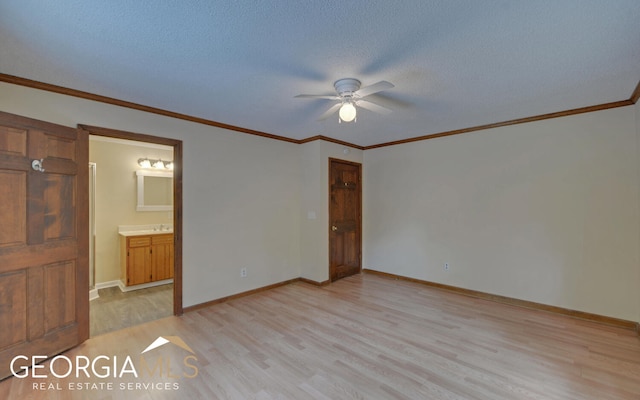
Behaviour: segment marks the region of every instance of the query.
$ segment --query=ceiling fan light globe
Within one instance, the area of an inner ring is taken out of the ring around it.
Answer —
[[[351,103],[346,103],[341,106],[341,107],[339,111],[339,115],[341,120],[346,122],[350,122],[354,120],[356,117],[356,110],[355,106]]]

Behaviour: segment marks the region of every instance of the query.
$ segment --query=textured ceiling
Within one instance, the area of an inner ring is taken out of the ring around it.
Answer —
[[[294,139],[322,135],[364,146],[627,99],[640,80],[640,1],[636,0],[408,1],[404,0],[306,1],[115,0],[111,1],[83,0],[0,0],[0,73],[12,75]],[[393,110],[390,115],[380,115],[360,109],[356,123],[338,123],[336,116],[320,122],[316,119],[333,104],[329,100],[294,99],[300,93],[333,94],[333,81],[346,77],[359,78],[364,86],[386,79],[396,87],[367,98]]]

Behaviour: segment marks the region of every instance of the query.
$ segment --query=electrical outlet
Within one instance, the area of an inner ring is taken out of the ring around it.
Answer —
[[[241,268],[240,275],[243,278],[247,277],[247,268]]]
[[[449,263],[444,263],[443,268],[445,271],[449,271]]]

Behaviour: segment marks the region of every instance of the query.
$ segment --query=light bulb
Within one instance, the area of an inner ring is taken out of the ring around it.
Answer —
[[[143,168],[149,168],[151,167],[151,163],[149,159],[145,158],[146,159],[139,159],[138,161],[139,165]]]
[[[159,169],[163,169],[165,168],[164,163],[160,160],[158,160],[153,166],[154,168]]]
[[[339,111],[339,113],[340,119],[346,122],[350,122],[354,120],[356,116],[356,110],[355,106],[351,103],[349,102],[345,102],[341,107]]]
[[[167,164],[165,166],[167,169],[172,170],[174,169],[174,164],[172,161]]]

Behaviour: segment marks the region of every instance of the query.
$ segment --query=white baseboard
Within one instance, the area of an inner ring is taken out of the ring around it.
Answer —
[[[122,292],[128,292],[152,287],[159,286],[171,283],[173,283],[173,279],[165,279],[167,280],[156,281],[132,286],[128,286],[124,285],[124,282],[120,281],[116,281],[118,282],[118,286]]]
[[[96,283],[93,289],[90,289],[89,294],[89,300],[91,301],[96,299],[99,298],[99,289],[103,289],[111,287],[115,287],[119,286],[119,280],[114,280],[112,281],[103,282],[99,283]]]
[[[126,286],[122,280],[116,280],[98,283],[95,284],[95,289],[93,289],[92,292],[95,290],[96,294],[96,298],[98,297],[97,293],[99,289],[103,289],[111,287],[117,287],[123,292],[127,292],[142,289],[173,283],[173,279],[165,279],[167,280],[156,281],[138,285],[130,286]],[[94,299],[93,297],[90,297],[90,301]]]
[[[95,288],[96,290],[101,289],[103,289],[111,287],[115,287],[120,285],[120,280],[112,280],[114,281],[110,281],[98,283],[95,284]]]

